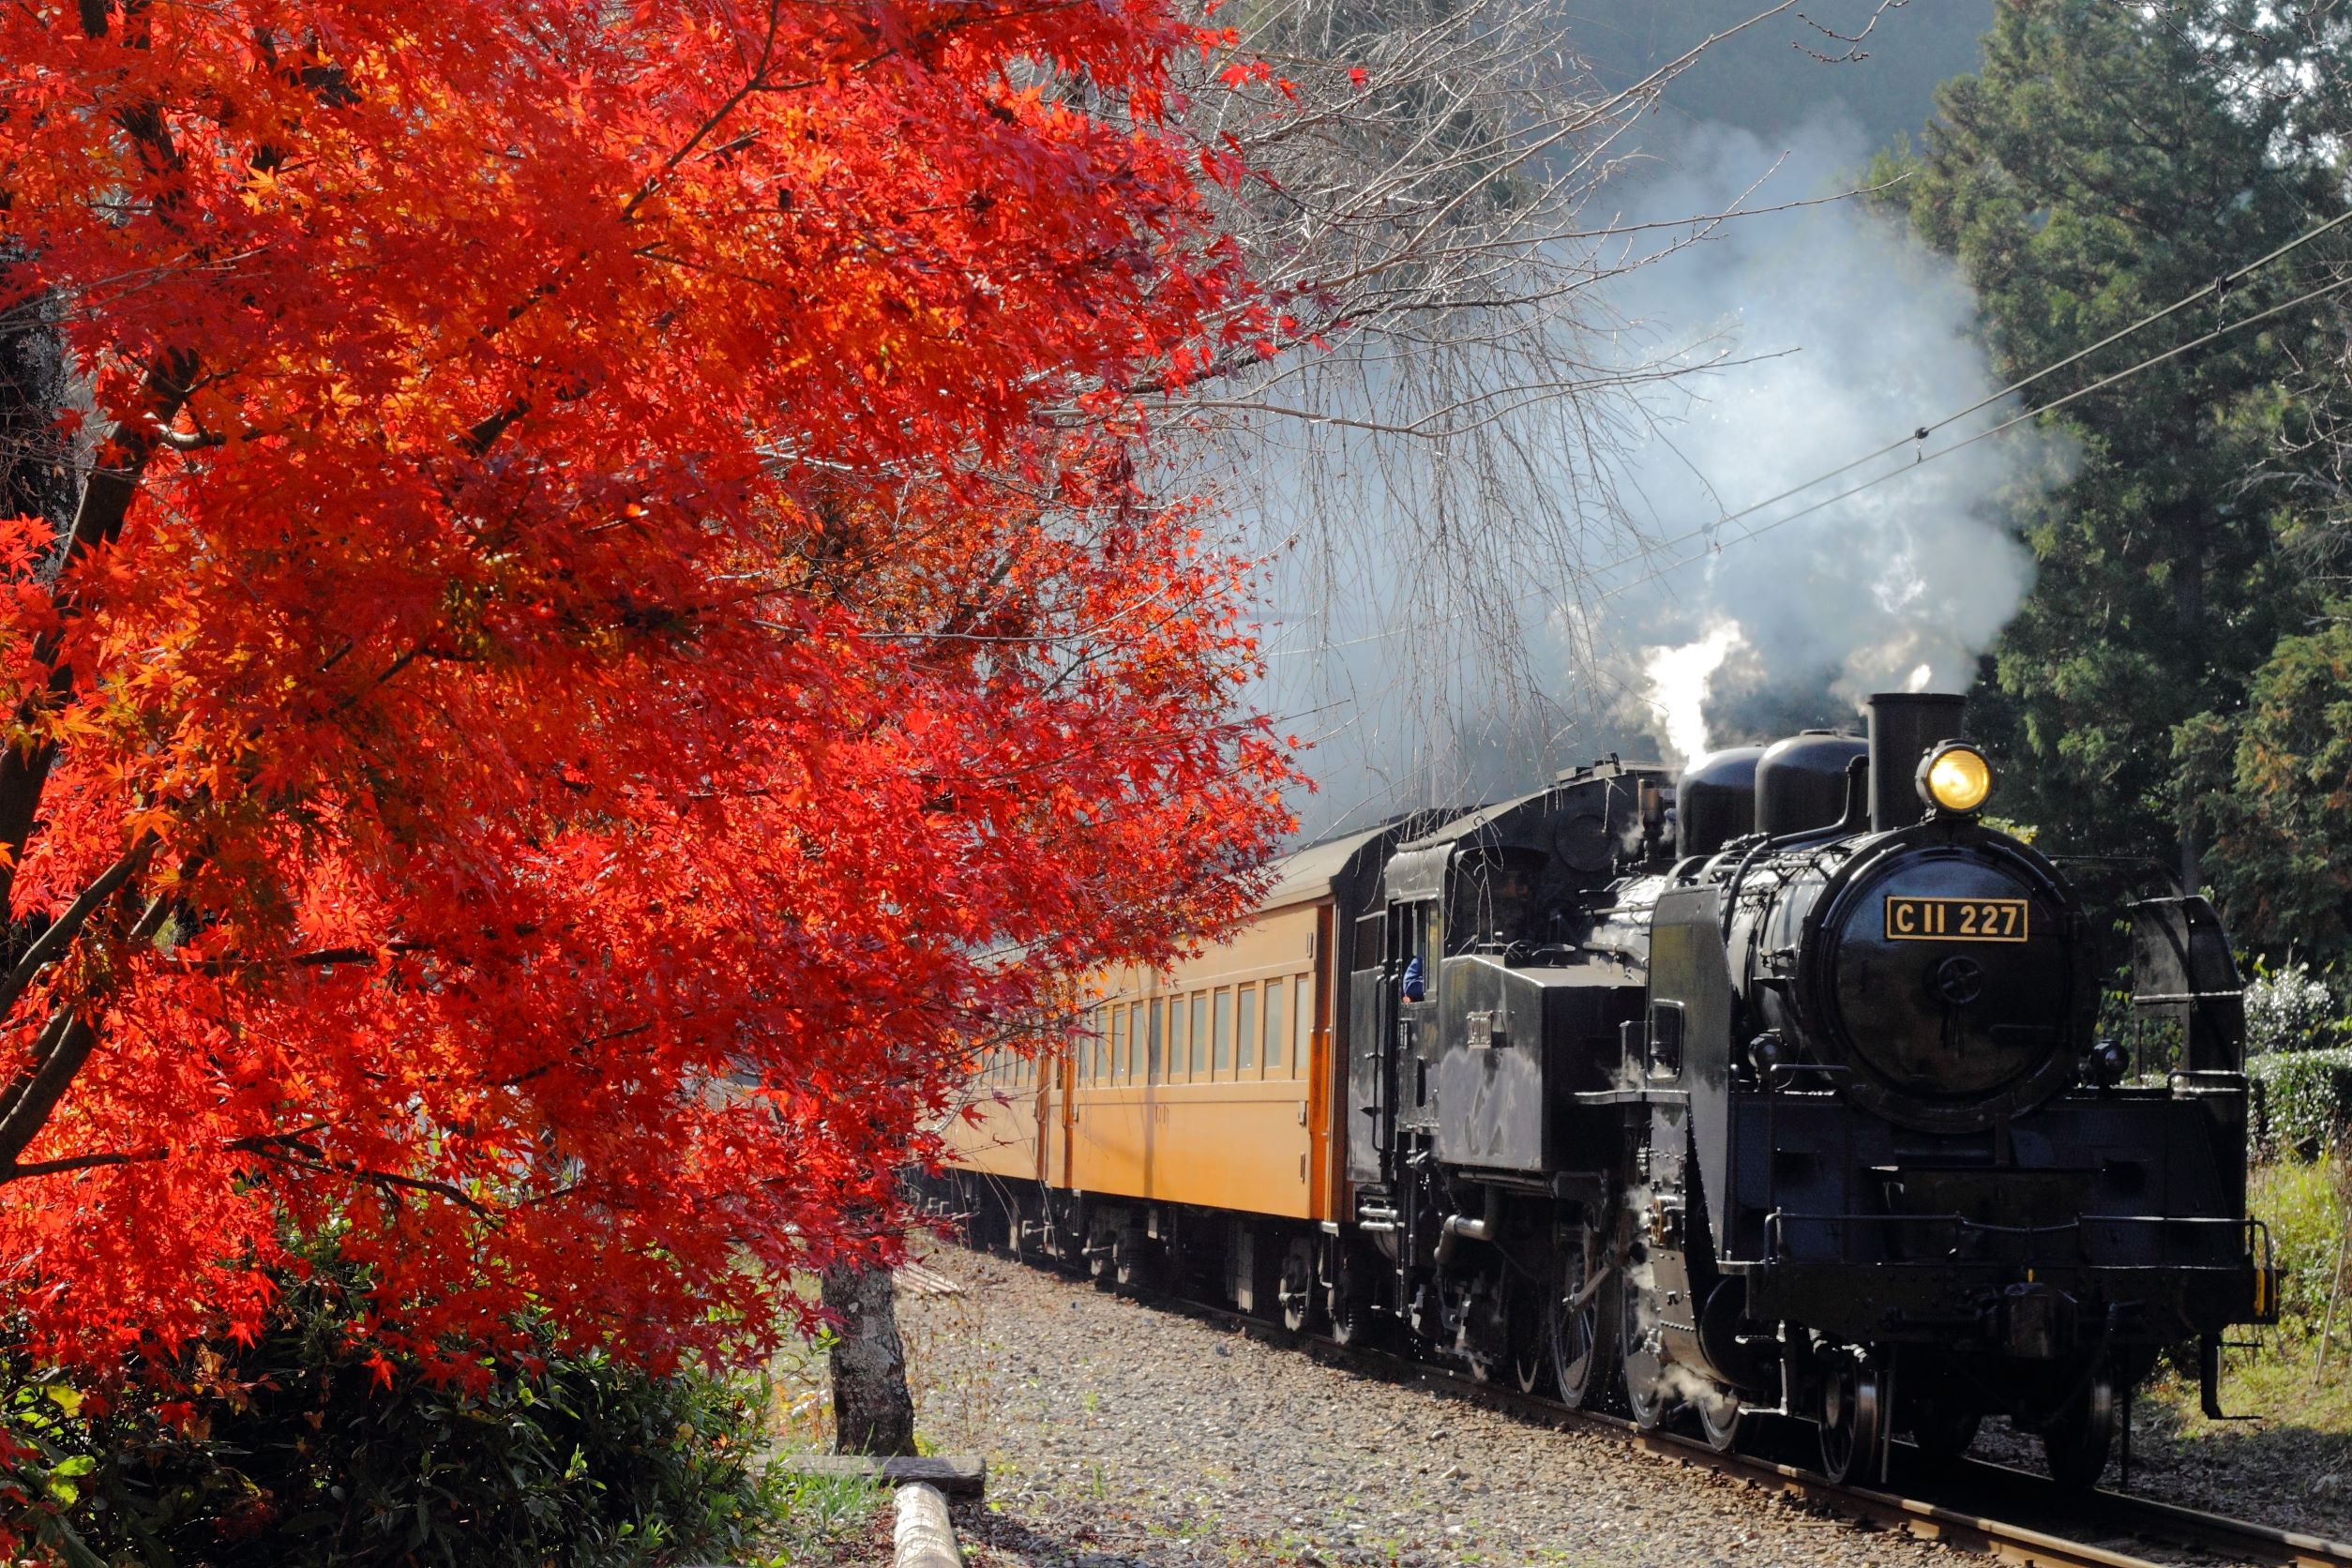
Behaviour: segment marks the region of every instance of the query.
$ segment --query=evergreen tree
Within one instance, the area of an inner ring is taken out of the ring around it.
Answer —
[[[2035,822],[2070,851],[2156,854],[2200,880],[2201,834],[2175,731],[2228,722],[2282,635],[2302,630],[2322,607],[2276,544],[2293,518],[2293,489],[2268,460],[2286,369],[2319,329],[2314,313],[2299,310],[2132,376],[2049,416],[2080,448],[2073,481],[2026,505],[2021,527],[2040,564],[2036,589],[1991,657],[1976,722],[2007,758],[2004,814]],[[2045,367],[2244,266],[2329,213],[2338,199],[2320,173],[2272,158],[2291,113],[2283,98],[2241,93],[2193,32],[2104,0],[2001,0],[1981,73],[1946,83],[1922,148],[1886,155],[1877,174],[1909,174],[1892,195],[1930,244],[1959,258],[1980,293],[1997,369],[2010,379]],[[2224,293],[2035,385],[2035,402],[2092,383],[2200,332],[2285,300],[2310,286],[2307,273],[2283,264],[2234,281]]]

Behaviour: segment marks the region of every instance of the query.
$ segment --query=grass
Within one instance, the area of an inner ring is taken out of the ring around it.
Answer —
[[[2148,1395],[2168,1416],[2177,1437],[2189,1441],[2247,1440],[2263,1427],[2285,1426],[2318,1435],[2352,1440],[2352,1268],[2347,1268],[2322,1363],[2322,1338],[2352,1206],[2352,1153],[2339,1149],[2310,1162],[2289,1160],[2257,1166],[2249,1174],[2249,1210],[2269,1225],[2276,1259],[2284,1269],[2281,1323],[2260,1334],[2260,1349],[2225,1352],[2221,1391],[2223,1409],[2232,1416],[2260,1416],[2261,1425],[2211,1423],[2201,1413],[2194,1364],[2166,1368],[2147,1391]]]

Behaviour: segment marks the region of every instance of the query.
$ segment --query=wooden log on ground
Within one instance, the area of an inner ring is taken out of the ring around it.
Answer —
[[[962,1568],[962,1560],[949,1516],[946,1500],[940,1490],[928,1484],[912,1483],[897,1488],[893,1568]]]
[[[985,1461],[972,1455],[892,1456],[848,1455],[807,1455],[788,1456],[783,1465],[791,1473],[829,1477],[860,1477],[893,1485],[919,1483],[929,1485],[948,1497],[978,1499],[985,1493]]]

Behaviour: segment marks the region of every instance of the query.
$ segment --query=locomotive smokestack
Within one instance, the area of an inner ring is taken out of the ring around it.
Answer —
[[[1889,831],[1921,822],[1925,810],[1917,794],[1915,778],[1921,759],[1937,743],[1959,737],[1966,699],[1958,695],[1927,693],[1880,693],[1867,699],[1871,825],[1874,832]]]

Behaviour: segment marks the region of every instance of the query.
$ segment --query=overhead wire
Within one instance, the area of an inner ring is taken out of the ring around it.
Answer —
[[[1914,462],[1880,474],[1791,513],[1742,532],[1729,539],[1713,541],[1707,549],[1662,565],[1642,576],[1613,585],[1593,596],[1600,603],[1717,553],[1728,545],[1746,542],[1877,486],[1908,474],[1925,463],[1951,455],[2232,333],[2292,310],[2318,299],[2352,288],[2352,276],[2321,286],[2256,314],[2237,320],[2043,403],[2023,411],[1996,425],[1930,452],[1922,450]]]
[[[1657,551],[1700,537],[1710,537],[1710,547],[1595,595],[1602,602],[1718,552],[1726,543],[1740,543],[1808,516],[1914,468],[2003,431],[2239,329],[2267,320],[2344,288],[2352,279],[2326,285],[2287,303],[2226,324],[1932,453],[1922,452],[1916,460],[1725,541],[1711,538],[1722,528],[1803,494],[1907,447],[1917,446],[1936,433],[2210,297],[2219,298],[2257,271],[2352,221],[2349,209],[2160,309],[1951,413],[1919,426],[1908,433],[1771,496],[1585,571],[1588,578],[1598,578],[1624,566],[1653,559]],[[1302,656],[1391,640],[1414,628],[1403,626],[1311,647],[1267,650],[1268,658]],[[1537,587],[1511,601],[1518,604],[1552,590]],[[1459,619],[1472,611],[1463,611],[1440,619]]]

